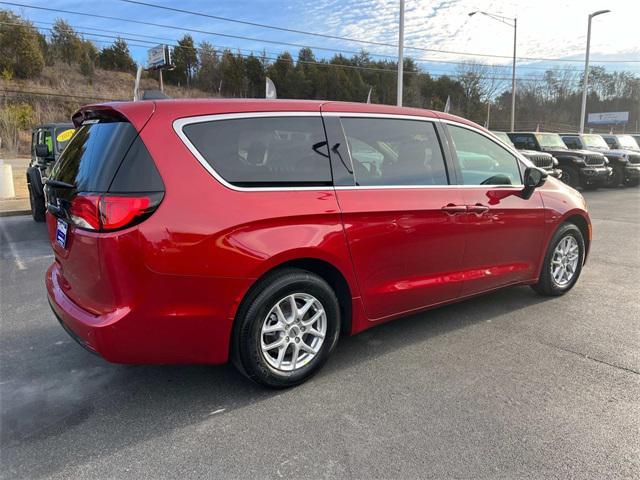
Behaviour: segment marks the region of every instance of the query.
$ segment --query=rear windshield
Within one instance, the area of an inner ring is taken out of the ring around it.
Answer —
[[[79,192],[106,192],[119,166],[138,134],[135,128],[129,122],[101,122],[86,124],[80,127],[72,138],[52,170],[51,179],[74,185]]]

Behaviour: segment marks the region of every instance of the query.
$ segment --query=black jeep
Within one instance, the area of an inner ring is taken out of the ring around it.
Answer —
[[[517,149],[532,150],[550,153],[558,160],[558,166],[562,172],[562,181],[573,187],[596,188],[606,183],[612,171],[605,156],[601,153],[584,150],[569,150],[559,135],[554,133],[521,132],[507,133]]]
[[[38,223],[45,220],[45,204],[43,186],[53,165],[64,149],[74,132],[74,125],[70,123],[50,123],[36,126],[32,131],[31,154],[31,161],[26,173],[32,216]]]
[[[608,178],[607,186],[616,187],[620,185],[638,185],[640,182],[640,152],[622,148],[610,148],[601,135],[595,134],[586,134],[569,133],[565,134],[560,134],[564,142],[570,150],[587,150],[600,152],[606,156],[613,170],[612,175]]]
[[[640,145],[638,145],[636,140],[633,135],[623,134],[601,134],[602,138],[606,141],[610,148],[623,149],[631,150],[636,151],[640,151]]]
[[[553,157],[550,153],[540,151],[522,150],[518,150],[522,155],[533,163],[537,167],[545,170],[550,175],[559,179],[562,177],[562,172],[558,167],[558,160]],[[509,137],[507,133],[504,132],[492,131],[493,134],[506,144],[515,148],[515,146]]]

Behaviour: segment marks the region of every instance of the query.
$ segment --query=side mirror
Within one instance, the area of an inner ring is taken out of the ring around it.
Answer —
[[[521,194],[523,199],[529,199],[532,195],[535,189],[543,185],[545,182],[548,175],[545,171],[539,168],[535,167],[527,167],[524,173],[524,187]]]
[[[40,158],[48,157],[50,156],[48,147],[44,144],[37,144],[35,147],[35,152],[37,157],[42,157]]]

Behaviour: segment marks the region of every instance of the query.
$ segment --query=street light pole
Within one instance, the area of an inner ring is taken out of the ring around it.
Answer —
[[[515,114],[516,92],[516,67],[517,33],[517,18],[511,18],[498,15],[481,11],[473,11],[468,14],[470,17],[476,14],[481,14],[507,25],[513,27],[514,31],[513,48],[512,82],[511,116],[510,131],[513,132],[515,128]]]
[[[397,72],[398,76],[397,83],[397,106],[402,106],[403,102],[403,54],[404,32],[404,8],[405,2],[404,0],[400,0],[399,28],[399,37],[398,60]]]
[[[585,62],[585,67],[583,81],[583,87],[580,120],[580,124],[579,133],[583,133],[584,129],[586,113],[586,103],[588,88],[589,62],[590,46],[591,29],[592,17],[610,12],[610,10],[600,10],[588,15],[588,23],[587,40]]]
[[[510,129],[511,133],[515,131],[515,114],[516,92],[516,57],[517,35],[517,18],[514,18],[513,21],[514,32],[513,53],[512,78],[511,120]]]

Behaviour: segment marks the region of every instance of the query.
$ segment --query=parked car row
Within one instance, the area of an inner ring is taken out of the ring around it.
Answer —
[[[575,188],[587,188],[633,186],[640,184],[640,145],[637,143],[638,139],[631,135],[609,135],[566,133],[516,132],[510,133],[494,132],[502,141],[517,148],[520,152],[537,166],[546,170],[549,174],[561,179],[567,184]],[[542,155],[551,156],[550,160]]]

